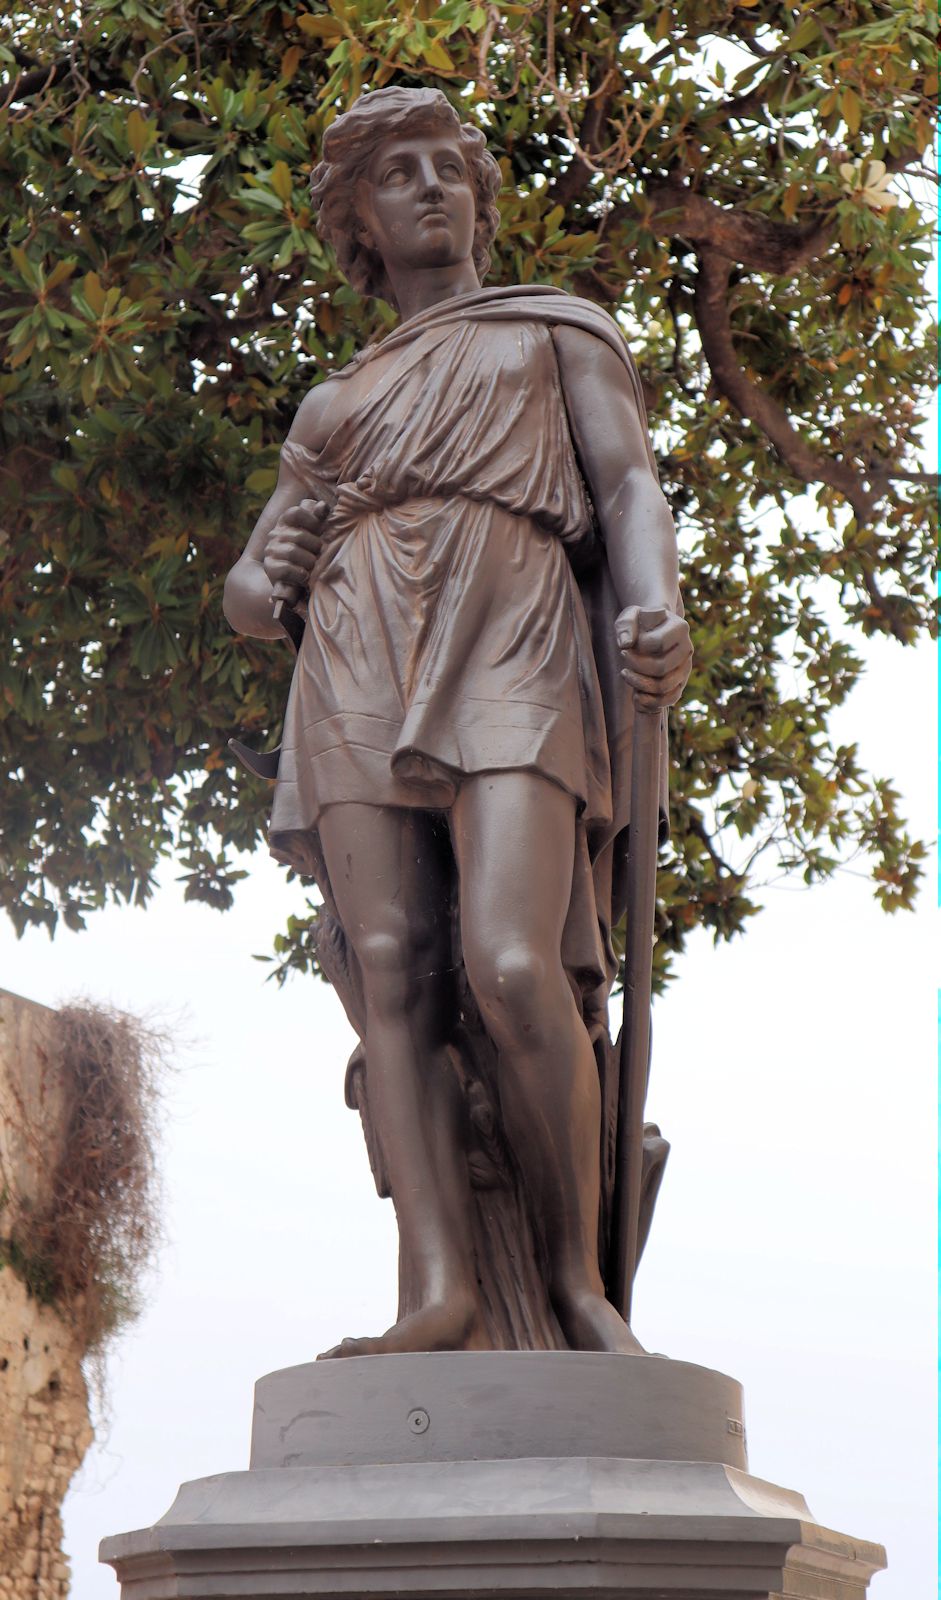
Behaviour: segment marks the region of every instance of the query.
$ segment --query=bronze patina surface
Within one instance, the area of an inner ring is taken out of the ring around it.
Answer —
[[[483,288],[501,176],[481,137],[436,90],[389,88],[364,95],[329,127],[311,185],[322,231],[354,286],[395,303],[400,324],[305,397],[282,450],[279,482],[226,586],[226,614],[236,630],[275,639],[287,625],[299,650],[274,783],[270,839],[275,856],[316,877],[324,897],[318,952],[361,1040],[347,1071],[347,1099],[361,1111],[377,1186],[394,1204],[401,1238],[398,1321],[380,1336],[345,1339],[330,1355],[500,1348],[638,1352],[624,1316],[667,1146],[641,1119],[646,1078],[650,924],[635,931],[626,974],[634,1009],[622,1061],[608,1034],[607,1000],[617,968],[609,936],[630,895],[649,920],[657,830],[666,824],[665,715],[687,680],[692,650],[679,601],[676,538],[651,451],[639,381],[620,328],[598,306],[546,286]],[[634,803],[631,874],[625,850]]]

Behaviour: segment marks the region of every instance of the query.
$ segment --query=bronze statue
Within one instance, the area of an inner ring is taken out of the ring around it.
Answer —
[[[330,1355],[500,1347],[638,1351],[639,1344],[605,1292],[610,1286],[618,1106],[617,1058],[608,1034],[607,1001],[616,969],[609,931],[623,911],[634,706],[657,713],[661,803],[665,822],[665,714],[686,683],[692,650],[678,600],[676,537],[650,449],[639,381],[618,326],[594,304],[543,286],[483,289],[501,174],[478,129],[463,123],[439,90],[391,88],[366,93],[329,127],[311,184],[321,229],[353,286],[395,304],[400,325],[307,394],[282,450],[279,483],[226,583],[225,612],[235,630],[269,639],[289,630],[299,650],[276,771],[270,838],[273,854],[316,878],[324,897],[318,953],[362,1041],[348,1066],[347,1099],[362,1112],[376,1184],[395,1204],[400,1237],[400,1319],[380,1337],[344,1340]],[[667,1147],[650,1131],[643,1176],[647,1217]],[[274,762],[249,758],[256,770],[274,774]]]

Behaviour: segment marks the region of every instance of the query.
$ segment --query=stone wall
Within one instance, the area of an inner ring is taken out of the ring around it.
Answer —
[[[56,1012],[0,990],[0,1290],[0,1600],[65,1600],[69,1587],[69,1568],[62,1551],[61,1505],[70,1482],[92,1439],[80,1343],[68,1319],[30,1293],[1,1245],[9,1239],[24,1209],[42,1210],[63,1142],[63,1097],[54,1048]]]

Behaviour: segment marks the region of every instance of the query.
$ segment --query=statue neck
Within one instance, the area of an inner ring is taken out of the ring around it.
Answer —
[[[452,267],[412,269],[398,273],[387,269],[396,304],[403,322],[448,300],[472,294],[481,287],[473,261],[465,260]]]

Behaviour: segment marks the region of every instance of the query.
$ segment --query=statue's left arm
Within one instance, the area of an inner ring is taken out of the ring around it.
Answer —
[[[648,709],[669,706],[678,699],[689,676],[692,654],[688,628],[678,608],[678,551],[672,515],[650,463],[645,428],[625,364],[608,344],[583,328],[561,324],[552,329],[565,402],[578,459],[590,493],[621,610],[616,631],[623,658],[625,679],[637,693],[639,704]]]

